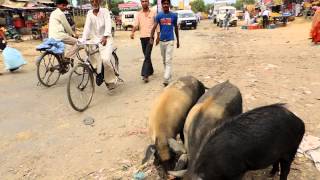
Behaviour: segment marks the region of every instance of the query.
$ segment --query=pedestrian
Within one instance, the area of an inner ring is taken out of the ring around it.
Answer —
[[[263,28],[267,28],[269,24],[269,20],[270,12],[268,8],[267,9],[263,11],[262,15],[263,21]]]
[[[93,9],[88,11],[84,28],[82,40],[85,41],[89,39],[95,42],[99,42],[99,54],[92,55],[92,59],[97,62],[97,70],[96,83],[99,87],[104,81],[109,90],[114,89],[116,84],[115,83],[117,78],[111,66],[110,59],[112,58],[113,44],[113,40],[112,36],[111,31],[112,24],[109,10],[105,8],[100,7],[101,0],[91,0],[90,2]]]
[[[134,39],[134,35],[135,31],[140,30],[140,38],[142,49],[144,56],[144,60],[141,71],[141,75],[144,82],[146,83],[149,81],[149,77],[153,74],[154,70],[152,65],[151,56],[152,49],[153,45],[150,42],[150,37],[152,29],[155,23],[156,12],[155,12],[149,8],[149,0],[141,0],[142,10],[139,11],[135,17],[136,17],[134,25],[133,29],[132,27],[131,39]],[[157,33],[157,40],[159,37],[159,33]]]
[[[161,56],[162,56],[164,67],[164,78],[163,85],[166,86],[168,85],[172,76],[172,60],[174,45],[174,34],[176,35],[177,43],[177,48],[181,47],[180,46],[179,39],[179,35],[177,23],[177,14],[170,11],[170,4],[171,6],[170,0],[161,0],[162,8],[163,12],[160,12],[156,17],[156,22],[154,26],[153,27],[150,38],[150,43],[153,44],[154,42],[154,34],[158,24],[159,26],[160,24],[160,39],[156,39],[156,45],[160,43]]]
[[[224,21],[224,29],[230,30],[229,29],[229,22],[231,18],[232,14],[231,13],[228,9],[226,9],[226,13]]]
[[[11,72],[15,71],[20,68],[27,63],[22,55],[20,51],[14,48],[7,46],[7,43],[3,34],[0,34],[0,52],[2,52],[3,59],[5,67],[5,69],[10,71]],[[1,72],[0,74],[1,76]]]
[[[312,39],[312,43],[313,42],[316,44],[320,42],[320,8],[318,8],[315,13],[313,17],[312,26],[311,30],[310,35]]]
[[[250,24],[250,14],[246,8],[245,10],[244,16],[245,24],[248,25]]]

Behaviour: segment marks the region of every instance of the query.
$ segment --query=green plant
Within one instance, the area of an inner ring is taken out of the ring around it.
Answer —
[[[196,1],[192,1],[190,4],[191,8],[195,13],[199,12],[203,12],[207,9],[206,8],[205,4],[203,0],[194,0]]]

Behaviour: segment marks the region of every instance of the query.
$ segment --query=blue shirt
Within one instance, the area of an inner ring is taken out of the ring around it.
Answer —
[[[156,16],[156,21],[160,26],[160,41],[169,41],[174,40],[174,28],[176,24],[177,26],[177,14],[172,12],[167,13],[161,12]]]

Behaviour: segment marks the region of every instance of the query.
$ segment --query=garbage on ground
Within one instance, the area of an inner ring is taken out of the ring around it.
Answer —
[[[94,123],[94,119],[93,118],[88,116],[89,117],[85,117],[83,120],[83,123],[86,125],[91,125],[92,127]]]
[[[133,180],[141,180],[145,179],[145,174],[142,172],[137,172],[138,173],[135,173],[133,178],[135,179]]]
[[[302,154],[309,158],[309,159],[313,161],[317,169],[320,171],[320,138],[310,135],[305,135],[303,138],[303,139],[298,150],[298,153]]]

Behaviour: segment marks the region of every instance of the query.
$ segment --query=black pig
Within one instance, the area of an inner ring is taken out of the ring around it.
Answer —
[[[245,113],[221,122],[216,129],[208,133],[204,139],[200,147],[191,147],[199,150],[198,151],[195,158],[191,159],[186,173],[183,179],[190,180],[240,180],[247,171],[262,169],[267,167],[273,165],[271,175],[274,175],[279,169],[279,164],[281,168],[280,176],[280,180],[286,180],[290,170],[290,167],[305,132],[305,127],[303,121],[288,110],[281,104],[275,104],[254,109]]]

